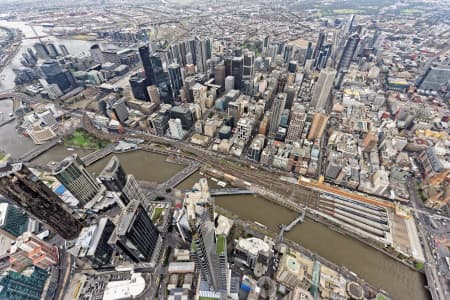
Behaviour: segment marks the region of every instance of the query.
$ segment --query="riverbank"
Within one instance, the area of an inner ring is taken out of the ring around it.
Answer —
[[[387,295],[386,291],[374,286],[352,272],[348,269],[342,266],[339,266],[323,257],[303,247],[299,244],[292,240],[284,238],[281,243],[286,245],[295,250],[301,253],[313,261],[318,261],[323,265],[331,269],[344,276],[348,280],[357,282],[368,289],[373,291],[372,295],[376,295],[376,291],[381,291]],[[239,216],[224,208],[216,205],[215,209],[218,213],[227,217],[234,221],[235,226],[239,226],[242,231],[250,234],[263,240],[265,235],[276,241],[279,234],[262,224],[256,224],[248,220],[241,219]]]

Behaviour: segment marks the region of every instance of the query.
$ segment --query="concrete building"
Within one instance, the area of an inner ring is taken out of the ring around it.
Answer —
[[[47,243],[29,232],[26,232],[17,238],[16,243],[11,247],[10,254],[10,268],[17,272],[22,272],[26,268],[33,265],[42,269],[46,269],[57,264],[58,262],[58,248]]]
[[[74,245],[68,249],[69,253],[82,260],[86,260],[95,268],[110,264],[114,249],[108,242],[116,226],[106,217],[102,217],[96,224],[84,227]]]
[[[248,142],[252,134],[253,126],[254,122],[252,118],[248,117],[242,117],[244,118],[240,118],[237,124],[235,138],[236,136],[236,143],[241,146],[245,146]]]
[[[114,232],[110,238],[108,243],[116,247],[125,255],[135,262],[149,262],[157,245],[159,237],[159,232],[158,230],[151,220],[143,205],[138,200],[133,200],[123,209]]]
[[[100,185],[87,169],[85,165],[76,153],[67,157],[59,163],[52,173],[72,194],[75,197],[79,200],[79,204],[81,207],[91,201],[98,201],[103,195],[104,191],[104,187]]]
[[[235,80],[234,76],[230,76],[232,75],[225,77],[225,93],[227,93],[232,90],[234,89],[234,84]]]
[[[319,113],[315,113],[313,119],[311,127],[309,131],[307,139],[311,141],[313,141],[321,138],[325,130],[327,124],[328,118],[326,115]]]
[[[41,181],[26,167],[21,163],[8,163],[0,169],[0,193],[5,197],[13,201],[30,214],[51,228],[64,238],[69,240],[77,237],[82,228],[81,222],[74,217],[75,216],[63,207],[61,199]]]
[[[315,85],[310,105],[310,107],[318,111],[325,109],[328,102],[328,100],[333,84],[336,74],[336,70],[328,68],[326,68],[320,71],[319,77]]]
[[[292,142],[299,141],[302,135],[306,120],[307,114],[306,116],[305,108],[304,106],[298,103],[297,103],[292,107],[291,114],[291,118],[288,129],[286,137],[286,142]]]
[[[272,107],[270,116],[269,129],[269,137],[274,138],[278,130],[282,113],[283,113],[285,106],[287,94],[285,93],[279,93],[274,100]]]
[[[250,160],[254,161],[259,162],[260,158],[261,158],[261,154],[264,148],[265,140],[265,135],[261,134],[257,134],[259,135],[256,135],[249,147],[247,154],[247,158]]]
[[[170,119],[168,123],[169,127],[170,136],[173,138],[181,140],[184,136],[184,132],[182,127],[181,120],[177,118],[178,119]]]

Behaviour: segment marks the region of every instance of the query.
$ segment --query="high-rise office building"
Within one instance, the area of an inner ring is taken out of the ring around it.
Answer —
[[[351,63],[352,58],[354,57],[355,51],[358,46],[360,39],[359,34],[357,33],[353,33],[355,34],[350,35],[346,42],[339,62],[337,70],[339,72],[345,72],[348,70]]]
[[[170,109],[169,116],[170,114],[170,119],[180,119],[182,127],[185,130],[190,130],[192,127],[194,123],[194,118],[191,110],[188,108],[184,106],[175,106]]]
[[[144,45],[138,48],[140,58],[144,69],[146,80],[146,84],[148,85],[155,84],[156,81],[155,81],[154,77],[152,64],[150,58],[150,52],[149,47],[148,45]]]
[[[297,103],[292,107],[291,114],[291,118],[288,129],[286,137],[286,141],[288,142],[292,142],[299,141],[302,135],[307,115],[306,114],[305,108],[302,104]]]
[[[240,90],[242,89],[243,85],[243,75],[244,61],[243,57],[235,57],[232,59],[231,70],[231,74],[234,78],[234,88]]]
[[[73,196],[79,200],[79,206],[83,206],[87,203],[93,200],[98,200],[103,195],[104,189],[89,172],[83,162],[76,153],[70,156],[69,156],[60,162],[54,170],[53,175],[70,191]]]
[[[200,270],[201,278],[208,283],[210,290],[221,293],[227,293],[228,287],[228,275],[227,248],[226,237],[221,235],[215,235],[214,225],[212,221],[207,218],[204,218],[196,230],[193,236],[193,240],[191,246],[191,252],[197,268]]]
[[[325,68],[320,72],[319,77],[315,85],[310,107],[314,109],[319,110],[325,109],[327,104],[330,93],[333,86],[333,82],[335,78],[336,74],[336,70],[329,68]]]
[[[106,165],[98,177],[102,183],[108,191],[117,192],[121,192],[126,184],[126,177],[127,175],[121,165],[119,160],[117,156],[113,156]]]
[[[54,59],[59,56],[59,53],[56,47],[53,43],[47,43],[47,48],[50,58]]]
[[[233,89],[234,89],[234,85],[235,80],[234,76],[227,76],[225,79],[225,93],[227,93]]]
[[[316,139],[320,139],[322,136],[327,124],[328,118],[325,114],[315,113],[313,119],[312,124],[307,137],[308,140],[313,141]]]
[[[0,193],[5,197],[13,201],[22,208],[37,219],[50,227],[64,238],[69,240],[76,238],[81,230],[82,226],[81,222],[68,212],[62,205],[62,200],[42,182],[25,166],[21,163],[6,163],[8,164],[0,169]]]
[[[92,265],[95,268],[110,264],[114,250],[114,247],[107,242],[115,230],[115,225],[106,217],[102,217],[97,223],[83,228],[78,239],[72,247],[68,249],[68,252],[78,258],[83,260],[85,259],[89,261]]]
[[[279,125],[281,116],[284,110],[286,101],[287,95],[286,93],[279,93],[275,98],[273,103],[272,105],[270,117],[269,128],[269,137],[274,138],[278,130]]]
[[[132,93],[134,97],[135,98],[140,100],[149,101],[150,99],[147,89],[147,81],[145,77],[138,73],[132,74],[129,81]]]
[[[244,53],[243,62],[243,80],[251,80],[254,72],[254,63],[255,57],[253,52],[249,51],[245,51]]]
[[[43,77],[48,84],[56,84],[62,93],[66,93],[72,90],[77,87],[77,84],[74,77],[70,71],[61,68],[60,64],[55,60],[48,60],[39,65],[39,69]]]
[[[123,210],[121,214],[115,230],[108,242],[109,243],[116,246],[127,256],[135,262],[149,262],[152,256],[158,241],[159,231],[153,223],[143,205],[138,200],[132,200]]]
[[[183,80],[182,78],[180,65],[173,63],[168,66],[168,69],[169,77],[172,89],[172,95],[174,99],[180,95],[180,90],[183,84]]]
[[[33,46],[35,50],[37,55],[40,59],[44,59],[44,60],[49,58],[49,54],[47,49],[45,45],[45,44],[38,42],[40,43],[35,43]]]
[[[328,60],[331,55],[332,51],[332,44],[331,44],[327,43],[329,44],[324,44],[320,49],[316,58],[315,59],[314,64],[314,68],[317,70],[321,70],[327,66],[327,64]]]
[[[225,67],[224,63],[220,63],[215,66],[214,73],[215,84],[219,85],[221,86],[221,90],[224,90],[225,88]]]
[[[141,203],[145,203],[147,200],[147,198],[142,190],[134,176],[130,173],[127,177],[125,185],[122,190],[120,197],[123,203],[126,205],[131,201],[133,200],[137,200],[141,202]]]
[[[22,272],[26,268],[33,265],[42,269],[46,269],[57,264],[58,262],[58,247],[53,246],[30,233],[31,232],[26,232],[18,237],[15,244],[11,247],[10,254],[10,268],[17,272]]]
[[[169,73],[164,71],[161,55],[157,55],[155,54],[150,57],[151,64],[153,69],[153,79],[152,84],[155,84],[158,88],[160,96],[160,100],[164,103],[172,103],[173,98],[171,85],[169,77]]]
[[[170,119],[168,125],[169,123],[169,128],[170,136],[173,138],[177,139],[181,139],[184,137],[184,133],[180,119],[176,118],[177,119]]]
[[[344,47],[337,69],[338,76],[336,82],[336,88],[340,88],[342,84],[343,78],[348,71],[349,68],[354,55],[360,41],[360,38],[358,33],[353,33],[353,34],[349,36]]]
[[[160,101],[161,101],[158,88],[154,85],[152,85],[147,87],[147,91],[149,95],[150,99],[151,102],[156,104],[158,106],[160,105]]]
[[[122,99],[117,99],[112,105],[112,111],[114,114],[116,118],[116,120],[120,122],[120,123],[124,123],[128,118],[129,114],[126,103],[124,98],[120,98]]]
[[[96,62],[98,64],[102,64],[106,61],[105,60],[103,56],[102,51],[99,46],[98,44],[95,44],[91,46],[89,51],[90,51],[91,56],[95,63]]]
[[[131,200],[138,200],[142,202],[146,202],[146,198],[133,175],[127,175],[120,163],[119,159],[115,156],[113,156],[102,171],[99,176],[100,181],[101,181],[108,191],[118,193],[122,202],[126,206]]]
[[[18,236],[27,231],[29,222],[29,218],[25,212],[18,208],[13,205],[6,202],[2,202],[4,203],[0,203],[0,229],[4,230],[7,234],[12,236],[12,238]]]

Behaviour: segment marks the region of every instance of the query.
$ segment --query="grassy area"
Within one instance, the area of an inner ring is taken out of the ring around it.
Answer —
[[[217,237],[216,250],[218,254],[222,253],[225,251],[226,241],[226,237],[221,235],[220,235],[218,236]]]
[[[64,143],[66,147],[72,147],[88,149],[93,149],[97,150],[106,147],[110,142],[106,140],[101,140],[83,130],[76,130],[72,135],[65,139]]]
[[[379,293],[378,295],[377,293],[376,300],[389,300],[389,298],[388,298],[384,295]]]
[[[418,262],[417,261],[414,265],[414,267],[417,268],[415,269],[419,271],[423,270],[424,266],[424,263]]]
[[[162,216],[162,214],[165,209],[166,208],[159,207],[157,207],[153,210],[151,218],[153,223],[159,223],[160,219]]]

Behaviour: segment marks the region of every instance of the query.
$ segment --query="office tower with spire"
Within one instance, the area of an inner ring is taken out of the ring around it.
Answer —
[[[228,276],[229,274],[227,258],[227,248],[226,237],[222,235],[216,235],[213,222],[205,217],[205,219],[201,222],[193,236],[193,240],[191,246],[191,252],[197,268],[200,272],[202,280],[208,283],[210,291],[226,294],[228,289]]]
[[[283,113],[285,106],[287,97],[287,93],[279,93],[275,98],[271,109],[269,127],[269,136],[270,138],[274,138],[278,130],[282,113]]]
[[[336,86],[338,88],[340,88],[342,84],[343,78],[348,71],[349,68],[354,55],[360,41],[360,38],[358,33],[352,33],[347,40],[343,50],[342,53],[337,69],[338,77],[337,75]]]
[[[90,174],[82,160],[81,160],[77,154],[72,155],[67,157],[59,163],[52,173],[72,194],[79,202],[79,206],[81,207],[93,200],[99,200],[103,195],[104,191],[104,187],[98,183],[94,177]]]
[[[330,68],[326,68],[320,71],[319,77],[315,85],[310,106],[311,109],[320,110],[325,109],[327,104],[330,93],[333,86],[333,82],[335,78],[336,74],[336,70]]]
[[[51,190],[30,170],[20,162],[14,163],[9,162],[0,168],[0,194],[13,201],[31,215],[43,223],[47,225],[61,236],[66,239],[70,240],[76,238],[79,234],[82,228],[82,223],[77,219],[62,206],[62,200]]]
[[[123,253],[133,261],[137,263],[140,262],[150,262],[151,259],[157,245],[159,237],[159,231],[153,223],[144,207],[142,203],[136,200],[133,200],[125,207],[121,214],[115,230],[108,242],[109,244],[114,245]]]

